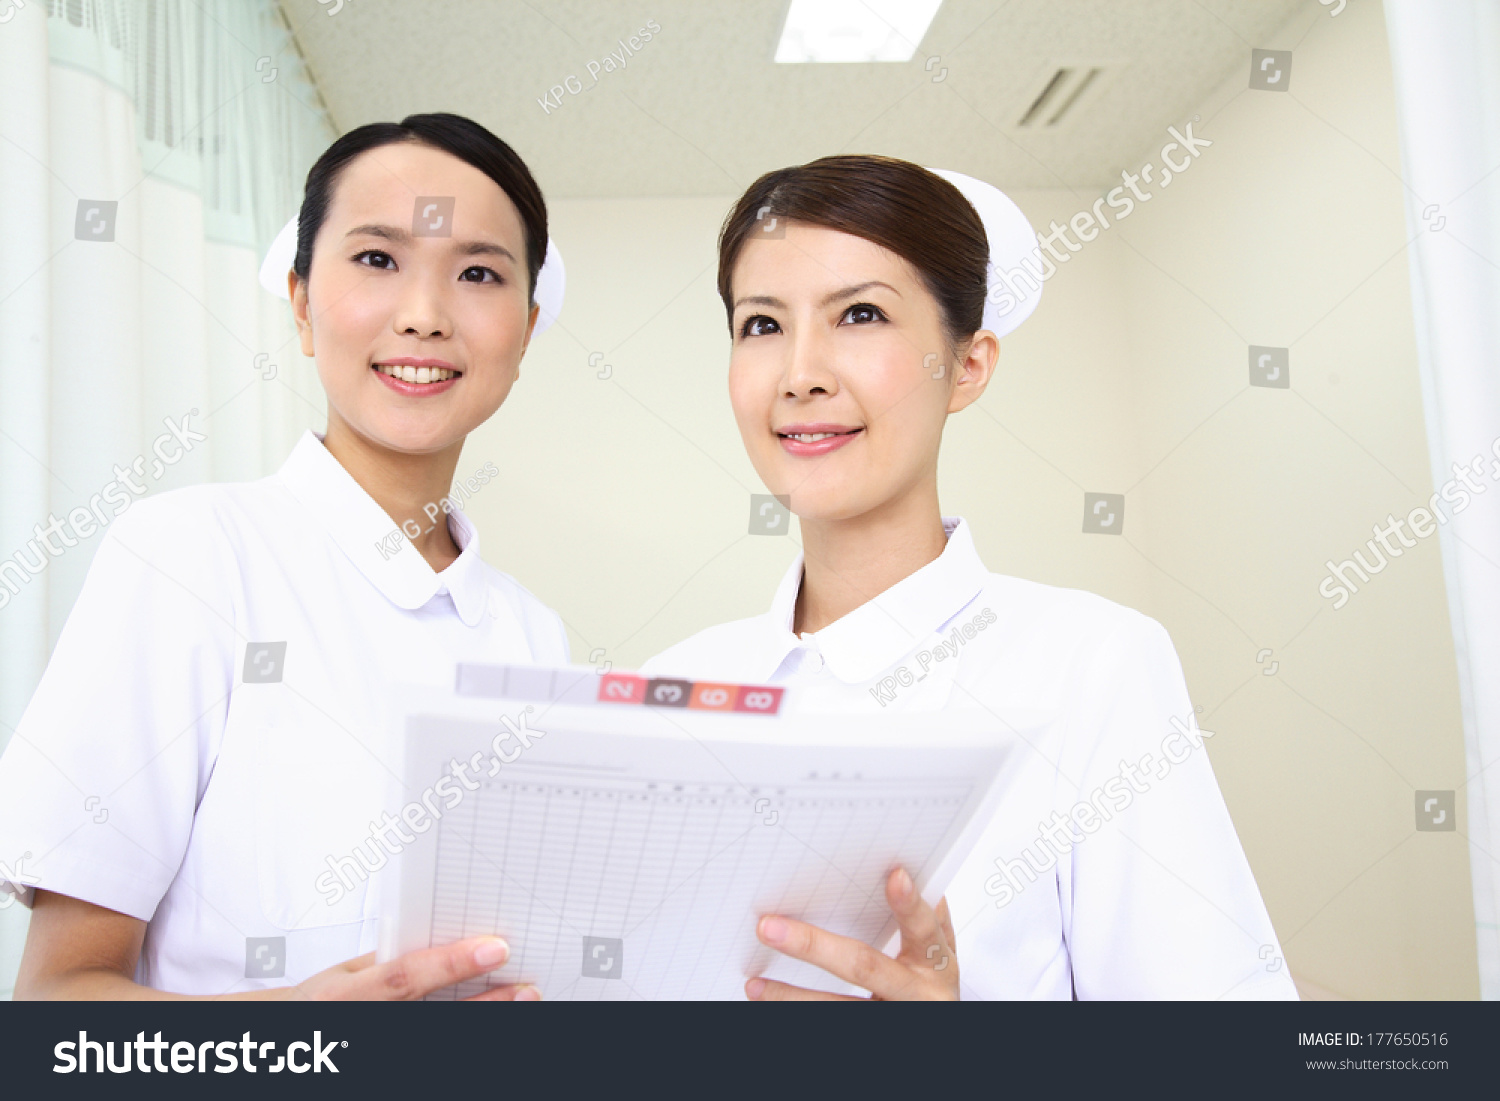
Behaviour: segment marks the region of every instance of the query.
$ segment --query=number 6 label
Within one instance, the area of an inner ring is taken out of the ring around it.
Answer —
[[[699,683],[694,685],[690,696],[689,707],[696,710],[733,711],[741,690],[737,685],[712,683]]]

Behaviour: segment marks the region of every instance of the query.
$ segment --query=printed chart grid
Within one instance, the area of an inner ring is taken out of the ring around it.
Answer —
[[[972,792],[969,782],[925,784],[921,795],[906,794],[896,781],[816,780],[769,789],[571,776],[563,770],[544,769],[520,778],[515,772],[488,781],[439,822],[431,923],[432,944],[497,932],[511,941],[513,957],[501,971],[442,992],[443,998],[465,998],[495,984],[525,981],[539,986],[545,999],[740,998],[745,975],[766,971],[788,981],[829,988],[829,976],[758,946],[752,929],[759,913],[782,912],[878,944],[894,927],[883,894],[884,877],[897,862],[915,870],[926,866]]]

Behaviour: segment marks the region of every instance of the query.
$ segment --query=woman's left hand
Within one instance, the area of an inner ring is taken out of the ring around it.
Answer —
[[[831,933],[809,924],[777,915],[765,915],[756,926],[759,941],[791,957],[811,963],[848,982],[871,991],[874,1000],[959,1000],[958,964],[953,946],[955,938],[945,898],[934,909],[922,899],[904,868],[896,868],[886,880],[886,895],[901,930],[900,953],[893,959],[861,941]],[[746,983],[746,995],[752,1000],[866,1000],[850,996],[810,990],[756,976]]]

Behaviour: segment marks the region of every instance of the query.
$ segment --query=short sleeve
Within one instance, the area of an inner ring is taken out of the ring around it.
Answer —
[[[138,501],[107,529],[33,697],[0,759],[0,877],[29,906],[33,887],[64,894],[149,921],[182,864],[199,799],[208,781],[225,721],[237,649],[232,561],[202,487]]]
[[[1205,745],[1212,732],[1200,730],[1175,650],[1166,631],[1155,621],[1132,612],[1086,663],[1069,720],[1068,743],[1088,751],[1066,829],[1073,842],[1070,874],[1061,885],[1075,988],[1080,998],[1144,999],[1296,998],[1273,927],[1218,786]]]

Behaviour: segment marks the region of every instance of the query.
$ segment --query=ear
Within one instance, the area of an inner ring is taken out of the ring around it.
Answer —
[[[296,271],[288,270],[288,286],[295,324],[297,328],[302,356],[314,358],[314,348],[306,281],[297,276]]]
[[[981,330],[975,333],[966,351],[958,362],[948,408],[949,413],[958,412],[974,402],[981,396],[992,377],[997,364],[999,352],[999,340],[990,330]]]
[[[522,353],[523,357],[528,348],[534,332],[539,317],[540,309],[539,305],[533,304],[530,310],[528,322],[522,346]]]

